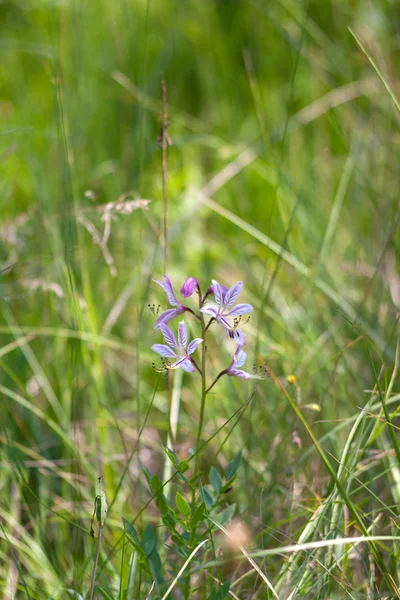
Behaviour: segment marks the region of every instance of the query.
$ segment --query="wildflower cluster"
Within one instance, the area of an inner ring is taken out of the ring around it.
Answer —
[[[236,342],[236,349],[231,358],[230,364],[222,371],[218,375],[206,391],[208,392],[222,375],[239,377],[246,379],[258,377],[241,369],[246,361],[246,354],[243,349],[246,340],[240,325],[244,324],[243,317],[254,309],[250,304],[236,303],[242,288],[242,282],[238,282],[228,289],[214,280],[203,297],[197,278],[191,277],[187,278],[180,289],[181,300],[177,298],[169,278],[164,274],[163,281],[153,280],[165,291],[170,307],[159,315],[159,310],[155,311],[155,305],[150,307],[157,318],[154,325],[153,329],[161,332],[164,338],[164,344],[153,344],[151,349],[162,357],[165,370],[181,368],[188,372],[197,370],[202,373],[203,364],[201,369],[192,355],[200,344],[204,344],[206,333],[214,322],[228,336]],[[201,323],[203,338],[195,338],[189,343],[185,323],[182,319],[178,324],[177,341],[172,329],[166,324],[185,313],[189,313]],[[197,291],[199,303],[198,312],[186,305],[186,299],[192,296]]]
[[[168,494],[162,493],[163,484],[156,474],[145,473],[151,493],[160,512],[161,520],[179,549],[179,555],[186,564],[201,545],[206,543],[210,532],[210,523],[206,515],[209,511],[213,515],[233,514],[235,505],[220,510],[220,506],[229,503],[225,496],[230,491],[241,461],[241,452],[228,464],[223,477],[212,465],[209,472],[209,485],[200,483],[200,470],[199,457],[202,447],[202,434],[205,421],[207,395],[222,376],[237,377],[247,380],[251,378],[265,378],[259,368],[251,374],[245,370],[246,357],[244,328],[254,307],[249,304],[237,302],[243,285],[241,281],[228,288],[213,280],[211,285],[203,294],[197,278],[190,277],[185,280],[179,291],[175,292],[169,278],[164,274],[162,281],[154,280],[165,293],[169,305],[163,312],[157,304],[148,304],[155,319],[154,332],[163,336],[163,343],[154,343],[151,349],[161,357],[162,369],[155,370],[167,372],[181,368],[190,374],[196,371],[201,375],[197,388],[200,400],[195,443],[187,459],[180,460],[169,446],[173,441],[170,435],[164,452],[172,466],[168,475],[172,474],[172,467],[178,476],[175,481],[177,489],[174,508],[169,507]],[[209,382],[207,352],[209,334],[211,329],[218,335],[231,344],[233,353],[227,357],[224,368]],[[200,336],[190,340],[184,319],[189,316],[195,320],[195,325],[201,332]],[[186,577],[177,583],[185,588],[182,597],[190,598],[191,573],[188,569]],[[127,526],[132,533],[138,552],[143,552],[142,546],[137,546],[138,535],[129,522]],[[150,563],[149,572],[153,572],[154,565],[151,561],[155,548],[150,556],[145,555],[145,560]],[[191,492],[191,500],[185,498],[187,486]],[[178,317],[177,329],[172,323]],[[170,482],[172,477],[167,476],[166,483]],[[197,298],[197,307],[192,297]]]

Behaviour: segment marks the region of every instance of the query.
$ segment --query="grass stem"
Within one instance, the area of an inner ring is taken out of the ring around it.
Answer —
[[[95,558],[93,570],[92,574],[91,585],[89,593],[89,600],[93,600],[94,590],[95,586],[96,576],[98,561],[100,549],[102,532],[103,527],[100,523],[99,525],[98,536],[97,540]]]

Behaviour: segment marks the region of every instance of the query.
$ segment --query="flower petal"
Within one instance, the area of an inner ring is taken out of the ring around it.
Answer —
[[[185,298],[189,297],[192,295],[198,284],[198,280],[196,278],[190,277],[186,279],[180,290],[181,296]]]
[[[241,377],[247,380],[248,379],[252,377],[251,374],[241,370],[233,368],[232,368],[227,371],[227,375]]]
[[[162,333],[165,340],[169,346],[177,348],[177,345],[176,340],[174,334],[168,325],[167,325],[163,323],[160,325],[160,329]]]
[[[245,344],[245,336],[241,330],[239,329],[228,329],[225,327],[226,334],[232,339],[234,340],[237,345],[243,347]]]
[[[226,293],[228,290],[228,288],[226,286],[219,284],[222,292],[222,297],[224,298]],[[213,294],[214,296],[214,292],[213,285],[211,285],[208,289],[206,293],[206,296]]]
[[[195,338],[189,343],[187,353],[189,355],[193,353],[199,344],[203,342],[203,340],[199,338]]]
[[[187,342],[187,334],[186,327],[184,321],[181,321],[178,325],[178,342],[180,346],[184,349],[186,348]]]
[[[184,371],[188,372],[192,372],[194,371],[194,367],[190,360],[187,359],[182,362],[180,366],[181,366]]]
[[[183,362],[187,360],[187,356],[185,354],[182,358],[182,356],[177,359],[173,364],[169,365],[169,369],[176,369],[180,367]]]
[[[167,295],[169,303],[173,306],[179,306],[179,304],[175,296],[170,279],[165,275],[163,276],[164,282],[163,282],[153,279],[153,281],[159,285],[160,285]]]
[[[221,307],[223,303],[223,293],[221,287],[217,281],[216,280],[212,280],[212,285],[214,293],[215,300],[219,307]]]
[[[240,316],[248,313],[252,311],[253,307],[249,304],[238,304],[225,316]]]
[[[164,357],[171,358],[176,358],[176,354],[175,353],[169,346],[161,344],[155,344],[151,346],[151,349],[160,355]]]
[[[216,318],[217,314],[218,314],[216,309],[214,307],[210,306],[206,306],[202,308],[201,307],[200,312],[201,312],[208,315],[213,317]]]
[[[239,350],[235,355],[235,357],[234,361],[235,367],[239,367],[243,366],[246,360],[247,356],[247,355],[243,350]]]
[[[222,325],[226,329],[229,336],[229,337],[234,338],[233,331],[234,331],[233,327],[233,323],[229,321],[229,320],[222,316],[216,316],[216,321]]]
[[[239,295],[243,285],[241,281],[239,281],[239,282],[232,286],[226,293],[224,299],[224,304],[227,308],[228,307],[232,306],[235,302]]]
[[[182,312],[184,312],[182,310],[175,308],[173,309],[169,309],[163,312],[157,319],[153,327],[155,330],[159,329],[162,323],[166,323]]]

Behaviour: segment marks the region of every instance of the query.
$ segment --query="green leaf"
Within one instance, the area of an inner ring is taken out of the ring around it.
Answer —
[[[221,587],[215,590],[212,590],[211,594],[208,599],[209,600],[225,600],[228,594],[230,586],[230,582],[226,581],[225,583],[221,585]]]
[[[151,478],[149,483],[151,491],[155,495],[157,494],[164,489],[162,483],[157,474],[154,474]]]
[[[177,467],[179,460],[175,453],[167,447],[163,446],[162,446],[165,453],[168,457],[174,466]]]
[[[143,533],[141,546],[147,557],[148,556],[149,556],[153,550],[155,546],[155,532],[153,527],[149,524],[145,529]]]
[[[163,494],[159,494],[155,499],[156,504],[158,509],[159,509],[161,516],[164,517],[170,510],[170,508],[164,495]]]
[[[190,544],[186,541],[184,537],[179,534],[180,533],[174,532],[176,533],[171,534],[171,539],[174,543],[177,548],[175,548],[176,551],[177,549],[178,548],[185,548],[190,547]]]
[[[236,475],[234,475],[230,480],[226,481],[226,482],[222,487],[220,491],[220,494],[224,494],[225,493],[229,490],[229,492],[231,487],[236,478]]]
[[[220,475],[217,470],[213,467],[211,467],[209,474],[209,481],[211,485],[217,494],[219,492],[222,486],[222,480]]]
[[[132,524],[126,519],[123,516],[122,519],[126,535],[130,538],[131,538],[135,545],[136,544],[139,548],[140,546],[139,538],[136,531],[136,530]]]
[[[189,469],[189,465],[187,460],[183,460],[177,465],[177,469],[181,474],[185,472]]]
[[[212,592],[208,599],[209,600],[225,600],[228,594],[230,587],[230,581],[226,581],[220,588],[212,590]]]
[[[196,509],[192,518],[192,522],[194,526],[195,525],[203,519],[205,511],[205,506],[204,502],[201,502],[201,503]]]
[[[225,472],[225,474],[226,480],[230,480],[236,473],[241,463],[242,459],[242,452],[241,450],[227,466]]]
[[[205,502],[208,506],[212,506],[214,503],[214,498],[212,494],[207,488],[203,487],[202,489],[203,497]]]
[[[146,479],[148,482],[149,483],[151,479],[151,475],[149,471],[146,467],[142,467],[142,471],[144,474],[146,478]]]
[[[232,504],[221,511],[217,516],[218,523],[222,525],[224,525],[230,521],[233,517],[235,513],[236,508],[236,504]]]
[[[175,527],[177,520],[175,513],[170,510],[169,512],[163,515],[162,516],[162,521],[169,531],[175,531]]]
[[[151,569],[155,576],[155,578],[158,584],[163,584],[164,580],[162,569],[162,565],[160,557],[158,552],[156,548],[154,547],[148,559],[151,566]]]
[[[186,517],[190,514],[191,510],[190,506],[188,503],[178,491],[176,494],[175,503],[176,501],[176,506],[179,512],[185,517]]]

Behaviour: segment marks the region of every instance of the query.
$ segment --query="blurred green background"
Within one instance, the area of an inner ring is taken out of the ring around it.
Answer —
[[[399,59],[400,5],[394,0],[232,0],[0,1],[0,197],[1,207],[0,244],[1,524],[1,585],[6,595],[18,580],[16,597],[24,597],[24,578],[33,598],[62,597],[64,588],[87,589],[94,544],[89,536],[95,480],[101,473],[109,500],[116,495],[105,540],[109,550],[122,533],[121,515],[132,520],[150,497],[139,466],[162,473],[168,429],[168,404],[165,378],[159,378],[152,368],[153,318],[147,304],[167,304],[152,279],[163,275],[161,150],[156,142],[160,127],[160,85],[165,78],[172,145],[168,150],[168,273],[177,290],[187,276],[196,276],[205,290],[213,277],[226,286],[243,280],[242,302],[252,302],[255,311],[246,327],[248,367],[266,365],[282,380],[294,373],[296,402],[337,466],[352,423],[371,395],[377,373],[392,410],[396,408],[396,349],[400,301],[399,250],[399,113],[384,83],[399,97]],[[270,380],[250,383],[224,378],[206,407],[206,436],[210,436],[256,390],[255,396],[217,460],[222,466],[243,448],[244,461],[235,495],[238,514],[251,530],[254,550],[297,540],[329,489],[330,480],[283,395]],[[393,534],[391,507],[400,500],[400,475],[386,427],[379,428],[379,401],[363,423],[347,465],[349,491],[371,525],[379,511],[379,534]],[[175,449],[183,458],[194,442],[199,412],[198,381],[186,374],[177,384],[181,400]],[[348,597],[325,569],[311,573],[308,557],[291,579],[292,587],[303,578],[307,598]],[[379,588],[365,556],[353,569],[351,585],[361,593]],[[105,590],[115,599],[121,558],[117,554],[99,576]],[[230,361],[227,340],[215,338],[209,359],[216,373]],[[342,512],[332,526],[321,523],[315,538],[342,531]],[[217,437],[203,452],[205,470],[223,440]],[[265,597],[265,588],[244,586],[241,598]],[[277,557],[267,568],[277,579],[284,560]],[[125,204],[138,199],[151,200],[143,209]],[[127,473],[118,488],[130,452],[136,448]],[[371,59],[361,50],[350,29],[359,37]],[[144,520],[157,518],[150,508]],[[373,341],[369,351],[363,332]]]

